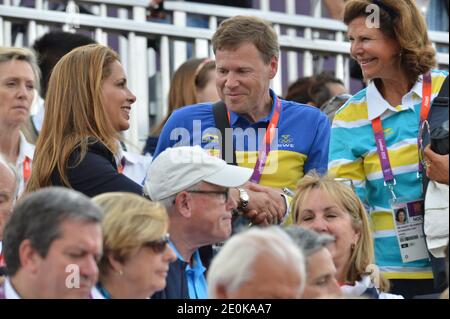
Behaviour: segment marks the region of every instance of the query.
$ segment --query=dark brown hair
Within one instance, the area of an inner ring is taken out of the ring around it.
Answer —
[[[409,84],[412,87],[420,75],[426,73],[436,66],[435,50],[428,36],[428,32],[426,22],[413,0],[385,0],[381,1],[363,0],[351,0],[346,3],[344,14],[344,22],[347,26],[355,19],[361,17],[367,17],[372,13],[366,11],[367,6],[379,3],[380,13],[380,29],[383,34],[396,40],[401,48],[401,65],[408,79]]]

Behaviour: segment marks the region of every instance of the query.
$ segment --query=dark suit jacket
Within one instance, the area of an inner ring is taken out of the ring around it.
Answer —
[[[169,265],[169,270],[167,276],[166,287],[162,290],[155,293],[151,298],[154,299],[190,299],[189,295],[187,279],[185,273],[187,263],[177,258],[177,260],[173,262]]]
[[[71,154],[69,158],[67,171],[69,182],[72,188],[90,197],[93,197],[100,194],[108,192],[128,192],[135,193],[139,195],[143,193],[142,187],[124,175],[118,172],[116,162],[112,153],[99,141],[89,145],[86,155],[79,164],[75,166],[80,156],[80,151],[76,150]],[[63,186],[57,170],[54,170],[51,179],[54,186]]]

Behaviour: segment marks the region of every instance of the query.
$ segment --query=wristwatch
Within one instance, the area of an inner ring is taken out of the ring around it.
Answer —
[[[246,209],[249,203],[249,196],[247,192],[247,191],[242,188],[237,188],[237,189],[239,192],[240,203],[239,206],[240,209]]]

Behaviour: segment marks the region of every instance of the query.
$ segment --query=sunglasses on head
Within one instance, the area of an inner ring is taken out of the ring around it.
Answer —
[[[355,191],[355,187],[352,179],[348,178],[334,178],[334,181],[341,183],[349,187],[354,191]]]
[[[170,237],[168,233],[167,233],[164,235],[159,239],[151,241],[144,243],[144,247],[145,246],[152,248],[155,253],[163,253],[166,249],[167,245],[169,242]]]

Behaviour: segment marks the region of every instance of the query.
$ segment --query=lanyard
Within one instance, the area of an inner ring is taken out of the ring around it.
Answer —
[[[23,175],[24,183],[25,185],[28,181],[31,175],[31,160],[27,155],[23,163]]]
[[[5,262],[3,252],[3,246],[2,248],[0,244],[0,267],[5,266]]]
[[[378,117],[372,121],[372,127],[374,132],[377,150],[379,157],[382,169],[384,180],[385,186],[387,186],[391,192],[393,199],[396,200],[395,194],[393,190],[393,187],[396,183],[392,170],[390,162],[382,125],[381,118],[382,117]],[[428,117],[428,114],[430,110],[431,102],[431,77],[430,73],[424,74],[422,104],[420,115],[420,128]],[[421,172],[422,166],[419,160],[419,172]],[[420,145],[420,136],[417,141]]]
[[[276,106],[269,124],[266,131],[264,141],[264,146],[259,148],[258,156],[253,173],[250,179],[251,182],[255,183],[259,183],[264,169],[266,164],[267,158],[270,151],[270,146],[273,140],[275,133],[275,129],[277,128],[282,107],[281,100],[275,96],[276,102]],[[230,121],[230,114],[228,111],[228,118]]]
[[[123,156],[119,164],[117,169],[119,174],[122,174],[124,170],[126,163],[126,161],[124,157]]]

